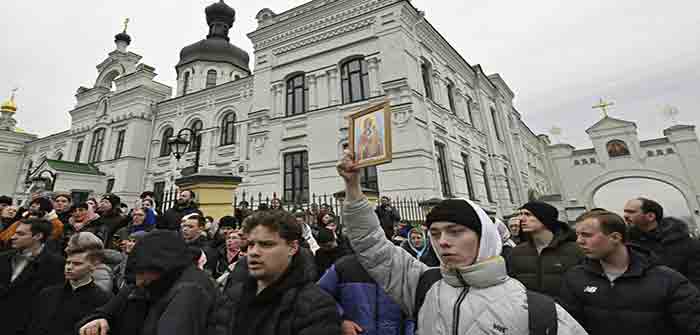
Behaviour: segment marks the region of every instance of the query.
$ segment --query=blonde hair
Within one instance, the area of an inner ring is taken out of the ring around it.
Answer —
[[[67,243],[65,250],[66,254],[72,254],[86,252],[88,253],[88,259],[100,263],[104,261],[104,256],[103,252],[104,248],[104,244],[102,240],[94,234],[90,232],[79,232],[79,233],[72,235]]]

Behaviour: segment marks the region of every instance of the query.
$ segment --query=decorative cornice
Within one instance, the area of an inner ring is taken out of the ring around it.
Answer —
[[[285,29],[276,34],[271,31],[271,37],[255,42],[255,37],[256,33],[254,32],[249,35],[254,41],[254,49],[259,50],[286,42],[300,36],[316,31],[322,31],[331,26],[343,22],[345,22],[355,17],[365,14],[383,6],[386,0],[374,0],[328,16],[324,16],[320,19],[293,29]],[[338,0],[327,0],[314,7],[308,7],[300,6],[298,10],[292,12],[276,15],[273,19],[274,22],[263,27],[274,30],[274,26],[279,23],[313,10],[323,7]]]
[[[371,17],[331,30],[327,31],[305,39],[303,39],[283,47],[277,48],[272,51],[274,55],[279,55],[313,44],[353,31],[362,29],[372,25],[376,21],[376,17]]]

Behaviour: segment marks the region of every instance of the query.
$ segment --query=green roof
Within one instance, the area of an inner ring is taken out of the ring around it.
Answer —
[[[72,173],[91,175],[104,175],[97,167],[91,164],[81,163],[75,162],[46,159],[47,165],[52,169],[56,171]]]

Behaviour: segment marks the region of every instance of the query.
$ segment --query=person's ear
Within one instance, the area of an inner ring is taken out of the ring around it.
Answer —
[[[609,235],[609,238],[614,241],[619,243],[623,243],[622,240],[622,235],[618,232],[614,232]]]
[[[33,239],[38,242],[41,242],[44,238],[44,234],[42,233],[38,233],[33,235],[32,234],[32,239]]]

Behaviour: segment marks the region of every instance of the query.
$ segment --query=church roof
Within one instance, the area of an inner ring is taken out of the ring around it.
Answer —
[[[616,124],[620,126],[625,126],[630,125],[636,128],[637,127],[635,123],[633,122],[628,121],[611,117],[609,116],[605,116],[600,120],[586,130],[587,133],[589,133],[593,130],[602,126],[607,123],[610,124]]]
[[[91,164],[81,163],[75,162],[46,159],[46,164],[52,169],[56,171],[63,172],[80,174],[93,175],[104,175],[98,168]]]
[[[176,67],[182,66],[192,62],[201,61],[217,62],[228,63],[250,72],[249,65],[250,58],[247,52],[230,43],[228,33],[235,20],[235,10],[227,5],[222,0],[209,6],[205,9],[206,19],[209,26],[209,33],[205,39],[187,46],[182,49],[180,53],[180,59]]]

